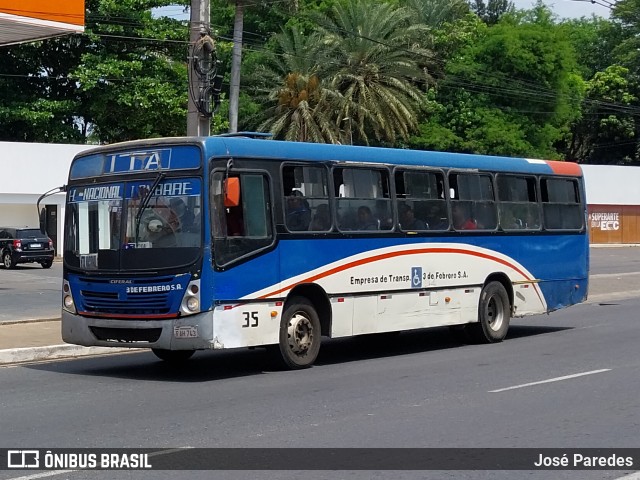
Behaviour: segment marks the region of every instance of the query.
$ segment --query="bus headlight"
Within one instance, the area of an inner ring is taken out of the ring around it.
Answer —
[[[74,303],[73,299],[71,295],[65,295],[64,300],[64,307],[69,310],[73,309]]]
[[[186,315],[200,312],[201,307],[200,294],[200,280],[192,280],[187,287],[181,303],[181,312]]]
[[[187,301],[187,307],[190,311],[195,312],[199,310],[199,307],[200,303],[198,299],[194,297],[190,297]]]
[[[71,291],[69,283],[65,279],[63,282],[63,309],[72,313],[77,313],[74,300]]]

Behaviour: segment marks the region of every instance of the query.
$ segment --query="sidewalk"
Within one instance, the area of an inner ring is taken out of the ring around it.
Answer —
[[[14,323],[0,323],[0,366],[10,364],[83,356],[131,352],[133,349],[102,347],[87,347],[65,344],[61,337],[61,331],[60,320],[18,321]]]

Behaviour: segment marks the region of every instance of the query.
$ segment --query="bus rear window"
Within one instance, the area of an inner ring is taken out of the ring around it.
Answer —
[[[583,216],[580,201],[579,189],[577,181],[572,179],[543,178],[541,181],[541,193],[543,205],[544,226],[548,229],[565,230],[580,230],[583,226]]]

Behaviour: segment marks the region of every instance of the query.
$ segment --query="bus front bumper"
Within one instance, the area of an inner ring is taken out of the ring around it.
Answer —
[[[62,310],[62,338],[65,342],[78,345],[91,346],[146,348],[173,350],[190,350],[211,349],[219,347],[213,342],[213,315],[211,311],[173,319],[151,320],[130,320],[103,318],[84,317]]]

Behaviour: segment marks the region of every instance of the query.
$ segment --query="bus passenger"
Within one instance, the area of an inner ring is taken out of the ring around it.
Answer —
[[[286,225],[289,230],[296,231],[308,230],[311,219],[311,212],[307,201],[302,197],[298,195],[295,195],[287,197],[286,214]]]
[[[359,206],[357,213],[357,219],[356,230],[378,230],[378,221],[374,218],[370,209],[368,206]]]
[[[415,218],[413,210],[409,205],[405,204],[399,204],[399,210],[400,224],[402,229],[406,231],[411,230],[415,231],[418,230],[425,230],[429,228],[427,224],[423,221],[419,219]]]
[[[170,199],[170,207],[177,217],[178,223],[176,230],[177,231],[181,230],[186,231],[192,227],[194,223],[195,216],[191,210],[181,198],[176,197]]]
[[[462,205],[455,203],[452,208],[452,213],[454,228],[457,230],[468,230],[477,229],[477,225],[475,221],[469,216]]]
[[[321,204],[316,207],[316,212],[314,215],[309,227],[309,230],[314,231],[328,231],[331,227],[331,221],[329,208],[328,204]]]

